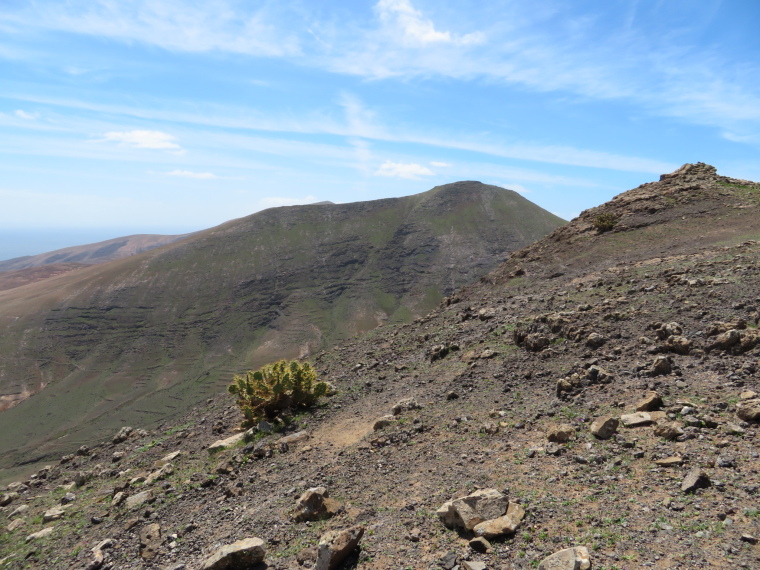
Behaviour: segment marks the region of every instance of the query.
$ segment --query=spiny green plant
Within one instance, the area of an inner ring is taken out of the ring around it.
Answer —
[[[610,213],[603,213],[595,217],[593,224],[594,228],[600,233],[612,230],[615,226],[618,220],[618,216],[614,214]]]
[[[234,376],[232,384],[228,387],[228,391],[235,396],[245,418],[244,425],[250,426],[265,418],[271,420],[287,412],[311,407],[321,397],[328,393],[328,383],[316,380],[316,372],[310,364],[297,361],[281,360],[275,363],[264,366],[256,371],[248,371],[244,374]]]

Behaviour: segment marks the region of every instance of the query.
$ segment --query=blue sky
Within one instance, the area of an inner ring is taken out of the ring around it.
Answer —
[[[200,229],[268,207],[326,200],[342,202],[408,195],[459,179],[479,180],[517,190],[541,206],[567,219],[686,162],[705,161],[732,176],[760,181],[760,1],[610,0],[493,0],[265,1],[243,0],[4,0],[0,6],[0,236],[0,257],[33,252],[13,235],[90,236],[100,239],[138,232],[178,233]]]

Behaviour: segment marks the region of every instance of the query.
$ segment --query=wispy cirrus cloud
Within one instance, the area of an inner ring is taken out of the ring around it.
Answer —
[[[73,2],[27,3],[22,9],[6,14],[8,22],[36,27],[147,44],[173,51],[202,52],[216,51],[261,56],[275,56],[294,55],[300,52],[297,36],[277,25],[273,13],[277,5],[265,4],[252,9],[249,5],[228,0],[195,3],[178,0],[133,0],[129,2],[119,2],[111,0],[89,0],[85,2]]]
[[[208,172],[197,172],[182,170],[175,170],[163,173],[167,176],[184,178],[199,179],[207,180],[214,179],[219,179],[220,177],[215,174]]]
[[[376,176],[392,177],[416,180],[423,176],[431,176],[435,174],[426,167],[416,163],[399,163],[386,160],[375,172]]]
[[[145,130],[133,130],[121,132],[113,131],[104,134],[102,141],[110,142],[114,142],[134,148],[168,150],[182,150],[179,144],[174,141],[178,140],[172,135],[161,131]]]
[[[244,178],[240,177],[220,176],[211,172],[199,172],[176,169],[174,170],[162,173],[166,176],[202,180],[241,180]]]
[[[484,42],[484,35],[478,31],[461,35],[454,34],[449,31],[441,31],[437,29],[432,21],[424,17],[422,12],[414,8],[410,0],[379,0],[374,8],[382,25],[393,34],[400,33],[400,39],[405,43],[417,45],[440,44],[468,45]]]
[[[15,112],[14,110],[14,115],[20,118],[27,120],[35,120],[39,118],[40,117],[39,113],[32,113],[21,110],[16,110]]]

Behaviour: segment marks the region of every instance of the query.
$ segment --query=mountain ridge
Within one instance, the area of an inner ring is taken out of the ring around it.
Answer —
[[[506,252],[533,241],[563,222],[514,192],[470,181],[440,186],[415,196],[356,203],[273,208],[235,220],[141,254],[85,268],[0,293],[0,354],[0,400],[8,409],[0,414],[0,447],[7,461],[24,457],[26,445],[46,453],[43,441],[65,444],[67,434],[102,430],[137,413],[140,424],[203,398],[241,368],[258,366],[281,357],[300,357],[385,322],[403,322],[434,307],[441,297],[496,265]],[[37,426],[18,426],[15,419],[32,414],[46,419]]]

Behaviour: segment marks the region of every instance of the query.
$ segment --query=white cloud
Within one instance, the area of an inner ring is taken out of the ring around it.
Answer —
[[[462,45],[474,44],[482,42],[484,38],[483,34],[478,32],[457,36],[448,31],[438,31],[432,22],[424,18],[421,12],[415,9],[409,0],[381,0],[376,4],[375,9],[381,21],[386,27],[399,30],[402,34],[402,39],[409,43],[425,45],[439,43]]]
[[[183,170],[174,170],[163,174],[168,176],[188,178],[199,179],[217,179],[221,177],[209,172],[195,172]]]
[[[434,174],[431,170],[424,166],[414,163],[397,163],[387,160],[378,169],[374,174],[378,176],[392,177],[408,179],[419,179],[420,176],[429,176]]]
[[[177,150],[181,150],[181,147],[175,142],[177,138],[172,135],[160,131],[138,130],[119,132],[113,131],[105,133],[103,141],[115,142],[135,148]]]
[[[439,167],[442,168],[447,167],[451,167],[452,165],[451,163],[435,161],[431,161],[430,164],[435,167]]]
[[[40,117],[39,113],[31,113],[21,110],[17,110],[13,113],[18,117],[27,120],[35,120]]]
[[[262,208],[268,208],[286,206],[301,205],[313,203],[319,201],[318,198],[312,195],[308,195],[302,198],[282,197],[267,197],[261,198],[259,202]]]
[[[216,0],[208,2],[188,2],[184,0],[133,0],[126,2],[111,0],[89,0],[85,2],[59,2],[31,3],[13,14],[13,22],[31,26],[111,38],[128,42],[140,42],[175,51],[201,52],[216,51],[265,56],[296,55],[300,50],[296,36],[275,25],[277,5],[273,2],[251,10],[243,3],[226,0]]]

